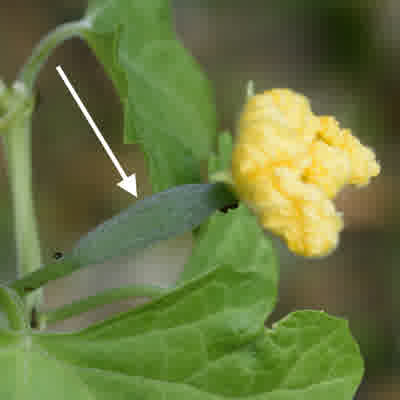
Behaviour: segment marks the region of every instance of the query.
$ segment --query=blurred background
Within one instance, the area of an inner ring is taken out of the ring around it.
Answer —
[[[323,260],[307,261],[289,254],[283,244],[273,238],[280,256],[281,278],[278,306],[267,325],[295,309],[320,309],[348,319],[366,362],[366,375],[357,396],[361,400],[381,400],[400,399],[400,250],[396,242],[400,231],[399,189],[397,185],[400,171],[400,140],[397,132],[400,126],[400,3],[396,0],[301,0],[297,1],[175,0],[174,5],[177,31],[186,46],[202,66],[216,89],[220,129],[233,130],[244,99],[246,82],[252,78],[258,91],[279,87],[291,88],[311,98],[313,109],[319,114],[335,115],[344,127],[350,127],[362,142],[375,148],[383,173],[364,190],[347,189],[341,193],[336,203],[345,216],[346,227],[337,252]],[[120,178],[56,73],[55,66],[61,63],[125,169],[130,173],[137,172],[139,199],[149,195],[151,191],[143,156],[136,146],[122,144],[122,110],[111,83],[86,44],[76,39],[67,42],[51,56],[38,81],[39,104],[34,116],[33,141],[33,177],[35,198],[45,261],[49,261],[55,251],[68,251],[82,234],[129,205],[132,199],[115,185]],[[115,287],[137,281],[166,285],[174,281],[191,251],[191,235],[186,235],[157,245],[134,258],[125,256],[110,265],[94,266],[46,286],[46,307],[54,307],[109,287]],[[80,18],[85,8],[86,0],[0,0],[0,76],[10,83],[38,40],[58,24]],[[5,159],[0,145],[0,281],[15,277],[15,257],[12,214]],[[59,329],[78,328],[118,310],[125,310],[133,304],[125,303],[112,306],[53,327]]]

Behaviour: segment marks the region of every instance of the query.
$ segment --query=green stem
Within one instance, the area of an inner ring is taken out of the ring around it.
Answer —
[[[82,21],[67,23],[59,26],[42,39],[34,49],[31,56],[21,70],[17,80],[23,82],[28,90],[32,91],[38,74],[41,68],[53,50],[59,45],[66,40],[75,37],[81,37],[84,32],[86,31],[89,26],[89,22],[86,20],[80,20]]]
[[[24,317],[24,310],[22,302],[20,297],[16,293],[16,292],[6,286],[0,285],[0,306],[1,310],[5,311],[7,315],[9,326],[12,330],[24,330],[27,326],[26,321]]]
[[[8,157],[10,182],[13,196],[16,241],[18,264],[17,271],[20,278],[33,272],[41,266],[41,260],[40,245],[37,227],[37,223],[34,211],[31,176],[31,120],[33,108],[32,91],[39,72],[54,48],[67,39],[82,35],[87,28],[89,23],[85,20],[77,22],[68,23],[58,27],[41,40],[34,49],[31,56],[21,70],[13,88],[23,88],[24,96],[14,90],[14,95],[9,93],[10,99],[6,115],[2,120],[3,130],[7,128],[8,132],[4,135],[6,151]],[[37,307],[41,302],[42,293],[41,289],[28,295],[25,299],[27,316],[31,316],[33,308]]]
[[[0,96],[0,134],[5,133],[12,128],[14,120],[23,118],[26,113],[31,113],[30,107],[32,104],[32,100],[31,96],[27,96],[24,84],[18,83],[13,85],[12,91],[8,91],[4,94],[2,99]]]
[[[70,318],[89,311],[100,306],[108,305],[114,302],[141,297],[155,298],[165,294],[168,290],[156,286],[148,285],[135,285],[126,287],[109,289],[103,292],[61,307],[56,309],[41,313],[39,319],[49,323],[52,323]]]
[[[28,110],[24,110],[17,119],[15,119],[10,129],[4,137],[5,145],[9,168],[9,175],[14,207],[15,231],[18,263],[17,272],[19,277],[29,274],[41,266],[41,259],[40,246],[33,204],[31,170],[31,115],[33,106],[31,103]],[[35,303],[36,305],[40,300],[41,293],[38,291],[27,296],[26,300],[28,316]]]

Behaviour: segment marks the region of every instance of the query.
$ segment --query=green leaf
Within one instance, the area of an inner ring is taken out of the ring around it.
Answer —
[[[60,260],[49,264],[27,276],[15,281],[12,286],[21,296],[41,286],[50,281],[67,275],[80,268],[93,264],[101,263],[110,258],[128,253],[132,255],[158,241],[182,234],[196,227],[218,209],[232,203],[233,197],[223,184],[200,184],[198,185],[186,185],[167,190],[135,203],[126,210],[102,224],[80,240],[73,250]]]
[[[218,154],[211,153],[209,157],[208,172],[209,177],[211,177],[215,174],[220,173],[224,171],[231,171],[231,165],[233,146],[233,142],[232,137],[230,133],[226,131],[220,134],[218,138]]]
[[[277,261],[271,243],[264,234],[256,219],[249,212],[245,205],[241,205],[238,209],[231,210],[226,214],[218,212],[212,216],[206,224],[201,227],[200,231],[196,236],[196,244],[190,258],[185,266],[180,281],[187,281],[202,275],[206,272],[211,271],[217,266],[228,265],[235,270],[251,274],[253,279],[244,280],[237,294],[242,304],[255,302],[257,298],[262,299],[264,307],[258,309],[258,317],[260,321],[264,321],[272,311],[276,301],[278,285],[278,270]],[[257,312],[253,310],[253,314]]]
[[[207,393],[212,393],[221,398],[238,398],[274,400],[351,400],[361,380],[364,369],[358,346],[351,336],[347,321],[330,316],[323,312],[315,311],[299,311],[291,314],[268,330],[259,338],[238,351],[230,353],[191,378],[187,383]]]
[[[161,399],[182,400],[194,399],[203,400],[231,399],[268,400],[351,400],[362,376],[363,367],[358,348],[349,333],[347,322],[316,311],[296,312],[279,323],[271,330],[264,330],[261,319],[253,313],[263,302],[261,298],[251,302],[240,299],[241,284],[256,283],[251,272],[240,272],[229,267],[215,270],[154,302],[79,332],[66,334],[38,333],[23,331],[0,331],[0,397],[14,400],[44,400],[56,398],[62,400],[127,400],[133,398],[155,400]]]
[[[197,240],[196,245],[189,260],[185,266],[182,276],[182,280],[187,280],[197,276],[217,266],[226,264],[248,270],[256,269],[261,271],[267,278],[271,284],[269,292],[264,292],[264,296],[275,300],[278,277],[278,272],[277,261],[270,240],[266,237],[256,219],[251,214],[243,203],[238,209],[230,210],[226,214],[219,212],[212,216],[209,220],[200,230],[197,236]]]
[[[142,146],[150,167],[150,172],[154,189],[158,191],[180,184],[201,182],[200,171],[200,160],[206,160],[216,134],[216,115],[215,106],[209,83],[197,64],[177,39],[172,20],[170,2],[166,0],[122,0],[118,1],[102,0],[91,0],[89,4],[87,15],[88,27],[84,36],[102,63],[115,85],[124,106],[125,128],[125,142],[130,143],[137,142]]]

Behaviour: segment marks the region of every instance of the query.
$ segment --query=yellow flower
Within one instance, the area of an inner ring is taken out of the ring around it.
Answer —
[[[305,97],[287,89],[276,89],[251,97],[245,106],[239,122],[239,134],[234,147],[232,161],[232,176],[235,190],[256,214],[264,228],[268,229],[282,237],[293,252],[310,257],[327,255],[337,247],[339,233],[343,228],[342,216],[336,211],[332,200],[345,184],[367,185],[371,177],[378,176],[380,169],[373,151],[361,144],[357,138],[353,137],[349,129],[341,129],[333,117],[323,116],[319,117],[313,114],[309,102]]]

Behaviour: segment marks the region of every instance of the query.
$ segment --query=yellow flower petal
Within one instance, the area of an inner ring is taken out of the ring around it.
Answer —
[[[318,117],[313,114],[309,102],[305,97],[287,89],[275,89],[264,93],[251,97],[245,107],[239,122],[239,135],[234,147],[232,161],[232,176],[235,188],[238,194],[255,212],[263,226],[282,237],[293,252],[310,257],[327,255],[337,246],[339,233],[343,228],[343,222],[340,214],[336,211],[331,199],[347,184],[366,185],[370,178],[379,174],[380,168],[375,159],[374,153],[352,136],[350,130],[341,130],[334,117]]]

